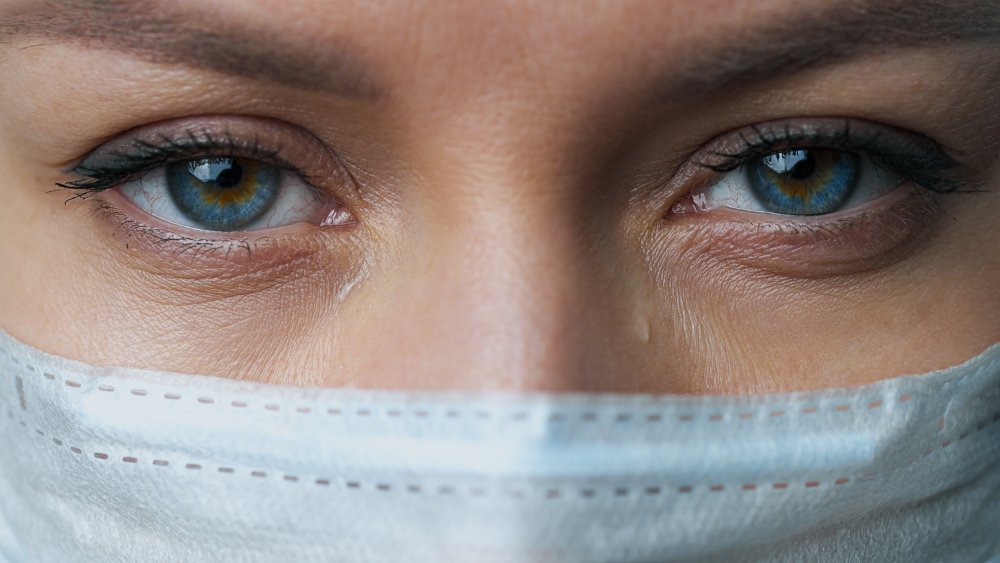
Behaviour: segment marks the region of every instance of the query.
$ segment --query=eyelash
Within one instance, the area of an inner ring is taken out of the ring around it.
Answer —
[[[877,165],[897,173],[930,192],[943,193],[964,192],[965,182],[953,177],[959,164],[932,140],[911,133],[884,135],[876,127],[871,134],[859,135],[850,120],[843,120],[834,125],[828,124],[810,130],[792,121],[750,126],[737,133],[739,146],[734,152],[707,151],[707,156],[693,163],[718,175],[730,172],[754,160],[779,150],[793,148],[828,148],[863,153]],[[78,165],[70,171],[78,175],[79,179],[57,183],[57,187],[77,192],[70,199],[85,199],[135,180],[154,169],[188,158],[216,156],[235,156],[259,160],[294,175],[318,194],[323,191],[302,169],[283,158],[280,147],[266,147],[257,136],[243,139],[224,131],[219,132],[190,130],[178,136],[158,135],[151,141],[136,139],[125,144],[123,148],[102,155],[103,164],[95,166]]]
[[[282,157],[280,149],[266,149],[257,137],[247,142],[228,134],[200,133],[189,132],[185,137],[173,138],[166,135],[159,136],[159,144],[138,140],[129,143],[130,148],[113,152],[106,156],[112,163],[94,167],[78,165],[70,171],[82,178],[66,182],[56,182],[57,187],[78,192],[70,200],[87,198],[141,178],[145,174],[159,167],[188,158],[219,156],[233,156],[258,160],[295,175],[312,189],[319,190],[304,171]]]
[[[938,144],[926,138],[902,142],[898,139],[889,142],[885,140],[882,133],[876,131],[869,135],[859,137],[849,121],[844,120],[837,128],[807,132],[788,122],[767,127],[754,125],[738,134],[742,147],[734,153],[712,151],[708,158],[697,161],[698,165],[718,174],[730,172],[749,162],[780,150],[795,148],[827,148],[866,154],[876,165],[900,174],[928,191],[941,194],[965,191],[966,182],[958,179],[953,175],[959,164]]]

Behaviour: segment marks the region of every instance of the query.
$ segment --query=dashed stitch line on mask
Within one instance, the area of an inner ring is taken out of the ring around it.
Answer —
[[[804,415],[815,414],[828,410],[845,413],[853,409],[874,410],[884,406],[887,399],[875,399],[856,406],[846,403],[836,404],[821,410],[815,406],[787,409],[773,409],[766,412],[744,411],[728,418],[722,413],[715,413],[704,416],[704,420],[716,422],[787,417],[793,413]],[[571,416],[566,413],[556,412],[545,415],[548,422],[561,422],[573,420],[584,422],[625,423],[637,422],[658,423],[670,418],[678,422],[693,422],[700,419],[692,414],[682,414],[668,417],[660,413],[640,415],[623,412],[603,417],[597,412],[584,412]],[[434,414],[425,408],[407,412],[400,409],[388,409],[382,413],[364,408],[349,410],[333,407],[322,409],[305,406],[299,406],[289,410],[301,414],[324,413],[334,416],[370,417],[379,415],[394,418],[409,415],[416,418],[430,418]],[[464,413],[453,409],[447,409],[437,416],[447,419],[504,420],[517,422],[531,420],[531,415],[526,412],[500,413],[483,410]],[[233,399],[227,403],[218,401],[214,397],[196,396],[192,399],[188,396],[190,400],[207,405],[227,405],[236,409],[250,408],[250,402]],[[35,373],[41,372],[45,379],[58,382],[59,378],[50,372],[40,370],[26,362],[20,362],[12,355],[5,351],[12,360],[26,367],[28,371]],[[146,388],[129,388],[127,395],[138,397],[152,397]],[[98,384],[98,391],[109,393],[122,393],[116,386],[108,384]],[[263,403],[263,411],[280,412],[288,409],[274,403]],[[161,398],[172,401],[183,401],[184,395],[173,392],[164,392]],[[83,389],[82,383],[72,379],[64,379],[64,386],[74,389]],[[914,397],[911,393],[904,393],[894,399],[896,403],[906,403]]]
[[[618,498],[635,495],[654,496],[671,491],[681,494],[688,494],[698,491],[720,493],[728,490],[745,492],[762,490],[783,491],[793,488],[820,489],[825,485],[837,487],[860,481],[868,481],[878,475],[890,473],[928,457],[937,451],[947,448],[1000,421],[1000,409],[989,416],[981,419],[954,438],[946,440],[901,464],[891,466],[880,472],[867,471],[854,479],[845,476],[828,481],[811,480],[798,482],[782,481],[769,483],[711,484],[699,488],[693,485],[595,488],[587,487],[575,489],[546,487],[538,490],[548,499],[577,497],[587,499],[610,496]],[[461,490],[454,486],[442,485],[435,488],[424,485],[410,484],[401,485],[383,482],[368,483],[352,480],[343,483],[345,489],[358,491],[424,493],[437,493],[441,495],[462,494]],[[87,455],[81,447],[67,445],[62,438],[50,437],[51,443],[80,457]],[[530,496],[526,489],[511,489],[499,492],[508,498],[522,500]],[[210,471],[204,464],[188,462],[177,466],[191,472]],[[470,487],[464,494],[471,497],[480,497],[489,495],[486,487]],[[29,424],[7,407],[7,418],[16,421],[28,432]],[[303,481],[299,476],[277,472],[270,473],[281,476],[282,481],[292,483]],[[258,470],[243,471],[253,479],[266,479],[270,472]],[[109,453],[99,451],[89,452],[95,460],[113,462]],[[315,478],[309,483],[319,487],[330,487],[334,482],[328,478]],[[215,471],[222,475],[236,475],[241,472],[232,467],[218,466]],[[121,464],[140,465],[142,461],[136,456],[121,456]],[[173,465],[168,459],[152,459],[151,466],[164,468]],[[34,427],[34,433],[41,438],[46,438],[46,432]],[[535,496],[543,496],[536,491]]]

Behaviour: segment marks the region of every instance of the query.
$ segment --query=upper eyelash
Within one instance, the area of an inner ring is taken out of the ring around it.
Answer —
[[[111,160],[110,164],[96,166],[78,165],[70,171],[81,179],[55,183],[57,187],[77,191],[72,199],[84,199],[101,192],[140,178],[151,170],[187,158],[215,156],[238,156],[260,160],[281,168],[302,178],[308,185],[312,184],[301,169],[281,157],[281,149],[265,148],[257,137],[247,142],[242,142],[234,136],[224,133],[220,135],[207,133],[200,134],[190,130],[183,137],[158,136],[159,144],[142,140],[135,140],[129,143],[129,149],[119,150],[106,155],[105,160]]]
[[[929,191],[940,193],[963,191],[967,183],[949,175],[959,164],[936,143],[912,143],[903,150],[887,148],[880,140],[883,134],[876,132],[867,136],[858,136],[846,119],[838,130],[806,131],[787,122],[775,131],[756,125],[738,134],[744,146],[736,153],[711,152],[712,156],[721,160],[714,162],[702,161],[696,163],[717,173],[729,172],[752,160],[782,149],[797,148],[834,148],[865,153],[874,162],[903,175]],[[257,159],[279,167],[298,176],[309,186],[314,185],[310,178],[298,167],[281,157],[281,149],[265,148],[257,137],[245,142],[228,133],[215,134],[190,130],[182,137],[159,135],[157,143],[141,140],[131,141],[130,148],[105,155],[113,163],[101,166],[78,165],[70,171],[82,177],[76,180],[55,183],[60,188],[78,192],[70,199],[83,199],[140,178],[149,171],[182,159],[203,156],[240,156]]]
[[[960,191],[967,183],[950,175],[960,165],[942,147],[928,139],[926,144],[914,143],[902,150],[889,148],[881,141],[882,133],[878,132],[865,136],[860,136],[851,127],[850,121],[844,121],[840,129],[829,131],[805,131],[787,123],[777,131],[768,132],[765,128],[755,125],[749,128],[750,133],[740,131],[739,136],[744,147],[736,153],[712,152],[712,156],[722,160],[717,162],[702,161],[697,164],[718,173],[729,172],[752,160],[780,150],[796,148],[832,148],[864,153],[875,163],[902,174],[920,186],[932,192],[945,193]]]

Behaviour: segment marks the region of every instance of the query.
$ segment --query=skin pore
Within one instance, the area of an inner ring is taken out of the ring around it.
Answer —
[[[366,2],[195,0],[173,3],[0,0],[0,281],[0,328],[35,348],[89,362],[302,385],[408,389],[478,389],[679,393],[741,393],[847,386],[959,364],[1000,339],[1000,17],[990,2],[728,0],[633,2]],[[294,167],[349,219],[321,227],[322,215],[259,231],[220,233],[179,227],[142,211],[116,187],[84,197],[55,184],[82,180],[78,168],[108,143],[155,142],[207,133],[228,138],[203,156],[236,156],[226,150],[255,143]],[[726,208],[679,213],[723,175],[721,155],[777,138],[773,150],[833,142],[829,138],[864,140],[857,152],[893,144],[899,187],[829,217],[776,215]],[[927,170],[934,159],[913,147],[944,153],[954,165]],[[943,175],[954,194],[925,189]]]

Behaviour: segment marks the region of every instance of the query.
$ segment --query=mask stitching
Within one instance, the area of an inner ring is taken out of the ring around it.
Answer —
[[[1000,409],[972,424],[956,437],[948,439],[899,465],[894,465],[881,472],[865,472],[854,480],[845,476],[829,481],[809,480],[801,483],[803,489],[822,489],[824,483],[837,487],[860,481],[868,481],[877,475],[890,473],[914,463],[986,429],[1000,421]],[[572,496],[588,499],[607,496],[620,497],[630,496],[634,490],[639,495],[653,496],[672,490],[682,494],[689,494],[699,489],[695,485],[628,487],[617,486],[602,489],[589,487],[575,489],[545,488],[543,497],[551,499]],[[366,490],[381,493],[386,493],[395,491],[416,494],[432,492],[427,487],[414,484],[398,485],[382,482],[368,483],[353,480],[344,482],[345,488],[359,491]],[[747,492],[763,490],[787,490],[794,484],[788,480],[770,483],[747,483],[728,487],[724,484],[708,484],[706,490],[711,493],[720,493],[727,490]],[[30,430],[27,421],[5,408],[8,419],[16,420],[25,431]],[[522,489],[513,489],[506,492],[505,496],[515,499],[526,499],[528,494]],[[443,495],[456,494],[460,492],[455,486],[443,485],[437,488],[437,493]],[[191,472],[206,470],[205,465],[197,463],[185,463],[182,468]],[[487,490],[483,487],[472,487],[466,492],[467,496],[486,496]],[[226,475],[238,475],[237,469],[226,466],[218,466],[216,472]],[[314,486],[328,487],[334,482],[328,478],[318,478],[311,481]],[[96,451],[91,453],[94,459],[102,461],[112,461],[109,453]],[[123,456],[120,462],[139,466],[141,462],[137,456]],[[299,476],[284,473],[281,480],[295,484],[301,480]],[[267,478],[267,471],[252,470],[247,473],[253,478]],[[168,467],[172,462],[162,459],[153,459],[152,465],[158,467]],[[75,446],[67,446],[74,455],[83,456],[85,451]],[[66,446],[64,440],[53,437],[50,442],[60,448]],[[41,437],[47,436],[43,430],[34,427],[34,433]]]
[[[603,418],[594,412],[583,412],[574,417],[558,412],[547,415],[550,422],[563,422],[572,418],[584,422],[607,422],[628,423],[636,421],[644,421],[648,423],[661,422],[665,417],[661,414],[648,414],[644,416],[636,416],[631,413],[616,413],[612,416]],[[469,412],[464,416],[460,411],[448,410],[443,414],[446,419],[476,418],[483,420],[497,419],[515,421],[527,421],[532,417],[527,413],[518,411],[505,416],[487,411]],[[835,404],[826,408],[835,412],[849,412],[853,408],[873,410],[884,406],[886,399],[877,399],[855,407],[845,403]],[[370,409],[357,409],[352,411],[334,407],[326,408],[326,414],[337,416],[369,417],[380,415]],[[756,418],[776,418],[786,416],[790,411],[778,409],[767,413],[748,411],[738,413],[734,419],[749,420]],[[721,413],[713,413],[706,416],[709,422],[733,422],[734,418],[727,418]],[[815,406],[801,407],[795,411],[802,415],[815,414],[825,411]],[[193,399],[200,404],[211,405],[221,404],[213,397],[197,396]],[[122,393],[116,386],[107,384],[97,384],[98,391],[110,393]],[[142,388],[129,388],[129,395],[140,397],[150,396],[149,390]],[[692,422],[699,419],[693,414],[681,414],[674,417],[678,422]],[[319,412],[311,407],[299,406],[290,410],[300,414],[309,414]],[[83,384],[73,379],[63,380],[65,387],[82,390]],[[163,399],[181,402],[183,395],[172,392],[164,392]],[[265,403],[262,409],[272,412],[279,412],[283,410],[281,404]],[[233,400],[227,404],[231,407],[241,409],[250,407],[247,401]],[[405,416],[405,412],[398,409],[389,409],[381,416],[396,417]],[[411,413],[415,418],[428,418],[432,416],[431,412],[424,410],[416,410]],[[909,402],[913,397],[911,393],[904,393],[893,399],[898,403]],[[46,371],[42,371],[45,379],[58,382],[59,378]],[[36,367],[24,362],[23,366],[36,373]],[[802,401],[815,400],[806,398]]]

